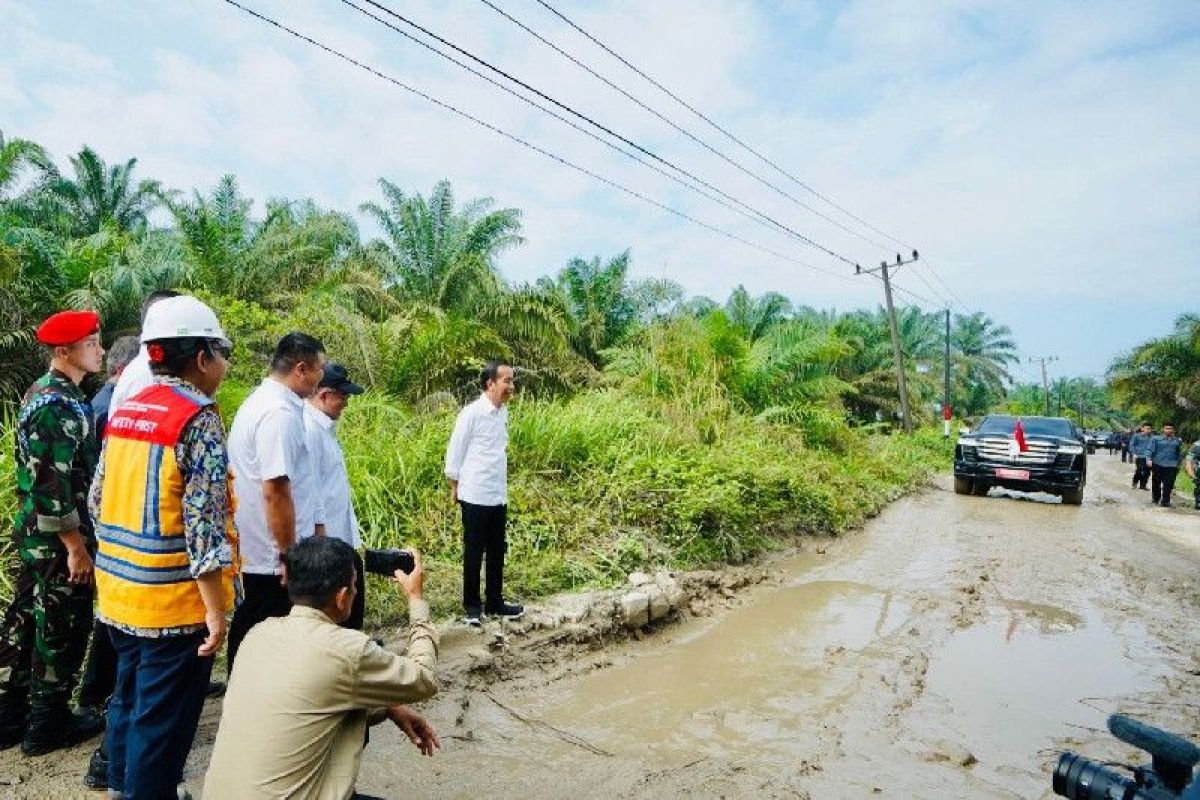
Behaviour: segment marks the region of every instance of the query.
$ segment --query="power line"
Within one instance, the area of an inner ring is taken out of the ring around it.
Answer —
[[[755,214],[761,216],[773,225],[805,243],[850,266],[854,266],[856,262],[753,207],[745,204],[710,183],[590,117],[582,113],[482,58],[461,47],[375,0],[362,0],[367,4],[392,17],[515,84],[654,160],[736,203],[745,207]],[[341,0],[342,3],[380,22],[379,18],[369,14],[349,0]]]
[[[532,107],[552,117],[605,146],[656,172],[681,186],[755,222],[776,231],[777,224],[751,207],[701,180],[700,185],[689,182],[630,151],[582,126],[565,116],[543,105],[449,54],[401,29],[349,0],[339,0],[343,3],[416,44],[445,59]],[[719,197],[705,190],[701,185],[710,187]],[[784,232],[790,234],[795,233],[785,227]],[[732,203],[720,198],[727,197]],[[804,242],[806,237],[798,236]]]
[[[612,81],[498,6],[490,0],[479,1],[542,43],[667,125],[759,183],[847,233],[884,251],[890,250],[892,246],[865,235],[805,203],[793,194],[764,178],[693,133]]]
[[[908,250],[918,249],[912,245],[873,225],[849,210],[784,168],[714,120],[631,62],[545,0],[535,0],[544,8],[598,47],[719,132],[767,165],[811,194],[871,231]],[[927,261],[924,265],[955,301],[967,312],[967,307]]]
[[[235,0],[222,1],[267,24],[394,85],[403,90],[524,147],[610,187],[723,237],[789,262],[850,282],[855,282],[851,277],[776,251],[699,219],[653,199],[642,193],[600,175],[567,159],[500,128],[408,84],[290,27]]]

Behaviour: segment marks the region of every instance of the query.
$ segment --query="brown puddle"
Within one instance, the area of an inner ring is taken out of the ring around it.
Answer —
[[[939,720],[939,734],[969,750],[978,758],[982,769],[1001,767],[1036,770],[1055,739],[1077,735],[1081,728],[1103,729],[1107,715],[1116,711],[1119,699],[1152,688],[1157,674],[1150,645],[1147,633],[1131,622],[1117,635],[1092,608],[1080,615],[1057,607],[1011,601],[988,611],[982,623],[953,634],[934,657],[928,674],[926,694],[912,711],[919,718],[930,713]]]
[[[756,760],[791,763],[806,729],[811,733],[815,711],[836,702],[855,685],[856,672],[837,666],[840,653],[859,650],[896,629],[908,615],[909,607],[889,594],[860,583],[828,581],[804,583],[764,595],[752,606],[736,610],[701,632],[631,662],[553,687],[523,708],[549,723],[570,730],[592,744],[618,755],[640,755],[661,764],[680,763],[701,756],[729,755],[753,747]]]

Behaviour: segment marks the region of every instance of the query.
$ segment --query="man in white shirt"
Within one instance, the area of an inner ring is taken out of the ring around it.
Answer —
[[[152,385],[155,381],[150,366],[150,362],[146,347],[141,345],[137,354],[123,369],[112,392],[108,405],[109,411],[116,411],[124,401]],[[153,290],[143,302],[141,313],[141,323],[144,328],[149,309],[160,300],[180,296],[179,292],[168,289]]]
[[[525,611],[521,605],[506,603],[503,598],[503,562],[506,548],[507,486],[507,403],[514,391],[513,368],[503,361],[493,360],[487,363],[481,373],[482,395],[459,412],[446,454],[445,474],[450,481],[452,500],[460,505],[464,530],[463,585],[463,604],[465,621],[472,626],[480,626],[483,613],[499,616],[518,617]],[[486,604],[480,601],[480,569],[486,559]]]
[[[350,613],[343,626],[362,630],[365,610],[365,580],[362,560],[358,553],[361,539],[352,503],[351,490],[342,450],[336,436],[336,423],[347,406],[352,396],[363,393],[363,388],[350,380],[347,369],[339,363],[326,363],[322,378],[315,392],[304,405],[304,417],[307,445],[317,483],[315,521],[318,534],[342,540],[354,549],[357,590]]]
[[[314,337],[294,331],[281,339],[273,354],[270,373],[242,404],[232,422],[228,441],[229,459],[238,504],[235,515],[242,561],[244,601],[234,614],[229,633],[229,674],[242,640],[253,626],[269,617],[286,616],[292,607],[281,578],[281,557],[296,541],[316,534],[317,477],[313,473],[305,437],[304,400],[313,394],[324,373],[324,346]]]

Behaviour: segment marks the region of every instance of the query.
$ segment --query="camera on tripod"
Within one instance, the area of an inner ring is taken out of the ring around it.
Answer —
[[[1108,720],[1108,729],[1117,739],[1150,753],[1152,764],[1138,767],[1108,762],[1097,762],[1067,751],[1060,756],[1052,780],[1054,794],[1076,800],[1200,800],[1200,780],[1193,782],[1193,769],[1200,760],[1200,748],[1181,737],[1121,715],[1111,715]],[[1128,775],[1108,767],[1120,767],[1129,771]]]

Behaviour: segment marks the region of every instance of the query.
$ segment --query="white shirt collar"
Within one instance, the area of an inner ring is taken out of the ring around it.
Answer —
[[[312,420],[320,425],[323,430],[329,430],[334,427],[335,421],[322,411],[314,406],[309,401],[304,401],[304,411]]]
[[[288,386],[272,377],[268,376],[263,381],[262,386],[280,398],[285,400],[295,406],[301,407],[305,405],[305,401]]]
[[[504,403],[499,406],[494,405],[485,393],[481,393],[478,402],[480,406],[486,413],[497,414],[501,412],[504,408]]]

